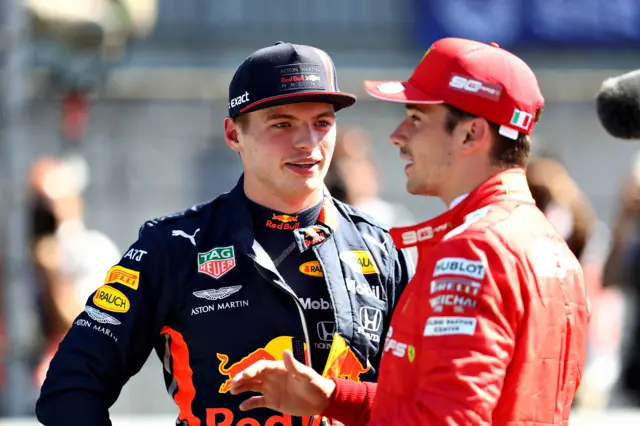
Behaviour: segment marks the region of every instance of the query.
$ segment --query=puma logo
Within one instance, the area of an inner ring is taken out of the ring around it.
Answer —
[[[172,236],[178,236],[183,237],[189,239],[194,246],[196,246],[195,237],[195,236],[200,230],[200,228],[196,229],[196,230],[193,235],[186,234],[183,230],[173,230],[172,232]]]

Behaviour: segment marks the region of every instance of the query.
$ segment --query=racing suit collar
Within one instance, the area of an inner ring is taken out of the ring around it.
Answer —
[[[229,210],[231,216],[232,226],[236,231],[231,238],[233,242],[238,248],[246,253],[251,253],[253,249],[254,234],[250,211],[244,192],[244,174],[242,174],[238,180],[237,184],[228,194],[233,204]],[[338,226],[338,212],[336,207],[328,190],[325,185],[323,203],[318,219],[318,224],[323,225],[324,234],[320,240],[316,235],[318,230],[314,227],[302,228],[298,229],[294,234],[296,240],[301,239],[300,245],[305,249],[317,243],[329,238]],[[300,233],[300,239],[296,236]],[[307,240],[306,244],[303,242]]]
[[[464,199],[470,194],[466,193],[457,197],[450,203],[449,208],[449,209],[453,209],[454,208],[464,200]]]
[[[395,243],[399,248],[404,248],[422,245],[433,245],[441,241],[448,232],[464,223],[468,215],[491,204],[505,200],[514,200],[522,203],[535,204],[530,192],[526,178],[524,168],[512,168],[499,173],[490,178],[461,200],[450,209],[436,217],[412,226],[393,228],[389,231]]]

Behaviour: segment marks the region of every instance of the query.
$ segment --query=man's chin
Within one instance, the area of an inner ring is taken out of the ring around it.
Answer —
[[[316,191],[321,189],[323,186],[323,180],[318,176],[316,177],[310,177],[294,179],[287,180],[284,184],[288,191],[300,195],[310,194]]]
[[[418,185],[414,183],[409,180],[407,180],[406,185],[406,190],[409,194],[414,195],[425,196],[429,196],[434,195],[423,186],[425,185]]]

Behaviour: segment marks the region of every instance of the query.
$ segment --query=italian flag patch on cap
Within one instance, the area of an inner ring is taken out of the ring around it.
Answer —
[[[521,111],[515,108],[513,115],[511,119],[510,124],[527,130],[532,119],[532,114]]]

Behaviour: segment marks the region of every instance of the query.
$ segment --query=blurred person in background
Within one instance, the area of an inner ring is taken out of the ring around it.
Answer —
[[[72,325],[75,318],[82,312],[85,301],[96,289],[99,283],[111,266],[118,262],[120,255],[119,250],[115,244],[108,236],[97,230],[88,229],[84,221],[83,201],[78,180],[62,161],[54,158],[44,158],[37,161],[30,170],[31,197],[30,218],[31,228],[30,237],[31,257],[37,284],[43,350],[35,371],[35,381],[38,388],[42,385],[50,361],[57,349],[58,344]]]
[[[569,248],[580,262],[583,270],[588,297],[592,305],[592,315],[590,323],[588,356],[582,383],[578,392],[575,407],[583,409],[604,409],[608,405],[613,387],[619,377],[622,321],[622,300],[618,292],[603,288],[603,272],[609,249],[610,233],[606,225],[600,220],[588,199],[560,162],[549,156],[538,155],[531,158],[527,166],[527,180],[533,197],[537,205],[567,244]]]
[[[545,104],[534,73],[524,61],[496,45],[457,38],[436,40],[407,81],[365,81],[365,89],[375,98],[405,104],[406,116],[390,137],[406,161],[407,189],[410,194],[439,197],[450,210],[433,219],[411,227],[390,230],[399,247],[417,246],[420,255],[415,276],[402,294],[393,316],[384,349],[378,385],[322,378],[286,353],[283,361],[260,361],[237,376],[232,385],[233,392],[259,392],[242,403],[243,410],[266,406],[299,415],[321,413],[351,426],[362,425],[568,425],[571,408],[581,378],[587,350],[589,307],[581,266],[558,232],[536,206],[527,183],[525,169],[531,146],[530,136]]]
[[[127,381],[140,370],[154,348],[163,365],[167,389],[179,409],[176,425],[249,424],[307,425],[309,419],[291,418],[270,410],[255,411],[249,418],[237,408],[241,398],[229,392],[234,374],[261,359],[281,359],[284,349],[291,349],[298,359],[324,377],[341,377],[354,381],[375,380],[390,317],[399,296],[413,271],[409,257],[395,246],[387,230],[348,205],[333,199],[323,185],[336,142],[336,112],[355,104],[355,96],[338,90],[335,67],[328,54],[314,47],[280,42],[254,52],[239,66],[229,86],[228,116],[224,122],[226,143],[242,160],[244,172],[232,191],[185,211],[143,223],[137,239],[103,282],[60,345],[49,370],[36,409],[38,420],[45,425],[110,426],[109,410]]]
[[[617,405],[640,407],[640,153],[635,156],[630,172],[624,179],[620,193],[616,219],[613,226],[610,252],[605,265],[603,283],[611,290],[619,292],[624,312],[622,355],[619,386],[620,390],[619,401],[611,401]],[[610,315],[614,313],[613,309],[609,308],[606,312]]]
[[[355,207],[388,227],[405,226],[416,222],[409,211],[404,206],[388,202],[380,197],[380,190],[379,171],[372,158],[371,140],[366,132],[359,128],[349,128],[338,132],[334,155],[325,180],[330,193],[336,198]]]

